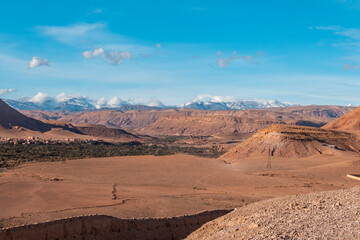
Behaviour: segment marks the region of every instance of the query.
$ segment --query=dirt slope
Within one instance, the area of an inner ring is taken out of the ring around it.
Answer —
[[[89,124],[85,124],[77,126],[67,122],[52,120],[44,120],[42,121],[50,125],[55,128],[58,128],[76,133],[108,140],[108,139],[127,140],[132,140],[139,139],[139,136],[136,135],[128,132],[124,130],[116,128],[109,128],[101,125]]]
[[[347,130],[352,131],[360,131],[360,106],[349,113],[328,124],[323,127],[325,129]]]
[[[206,240],[231,239],[355,239],[360,239],[360,233],[359,216],[360,218],[359,186],[351,189],[327,192],[314,193],[306,195],[299,195],[268,200],[250,204],[248,206],[242,207],[224,216],[207,223],[185,239],[191,240],[200,239]]]
[[[301,158],[310,156],[335,153],[337,151],[354,151],[356,152],[360,150],[360,140],[354,135],[349,133],[327,130],[318,128],[286,125],[273,125],[269,128],[261,130],[245,141],[219,158],[226,160],[230,159],[253,158],[273,156],[276,157],[290,157]]]
[[[48,124],[44,123],[43,122],[26,116],[7,105],[4,101],[0,99],[0,128],[7,129],[12,129],[15,127],[19,127],[24,128],[35,131],[44,132],[48,131],[52,128]]]

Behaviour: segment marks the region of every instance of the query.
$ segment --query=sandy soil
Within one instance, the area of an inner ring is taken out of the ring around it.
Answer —
[[[304,193],[325,190],[332,190],[352,187],[360,182],[346,178],[347,173],[360,172],[360,159],[358,155],[352,154],[347,154],[343,156],[300,159],[273,159],[271,171],[266,169],[267,164],[266,160],[247,160],[241,161],[237,164],[228,164],[216,159],[208,159],[185,155],[161,156],[163,157],[145,156],[119,157],[75,160],[69,160],[64,164],[60,162],[46,163],[31,163],[0,173],[0,227],[39,222],[65,217],[92,214],[104,214],[122,218],[163,217],[197,213],[204,210],[223,209],[231,209],[252,202],[284,195]],[[117,185],[116,190],[118,200],[112,200],[113,183]]]

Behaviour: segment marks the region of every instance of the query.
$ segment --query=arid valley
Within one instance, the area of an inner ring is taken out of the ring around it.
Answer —
[[[360,240],[360,0],[293,1],[279,0],[228,1],[198,0],[165,1],[161,0],[90,0],[34,1],[1,1],[0,19],[0,240],[278,240]]]
[[[64,151],[72,145],[88,145],[90,149],[76,151],[90,151],[92,147],[106,146],[111,148],[137,148],[138,153],[126,153],[116,152],[112,155],[83,155],[72,157],[53,152],[59,159],[46,158],[47,151],[42,153],[45,157],[23,160],[9,161],[15,157],[5,153],[1,155],[3,167],[0,176],[0,200],[1,212],[0,225],[3,229],[0,235],[0,239],[10,239],[12,235],[21,234],[18,226],[31,226],[41,228],[38,224],[51,222],[74,217],[104,215],[122,219],[159,219],[186,216],[195,216],[201,212],[221,210],[231,211],[255,202],[285,196],[353,188],[359,184],[359,180],[348,178],[346,174],[358,174],[360,170],[360,142],[358,138],[359,110],[350,107],[314,106],[231,111],[165,110],[96,111],[62,115],[47,112],[27,111],[22,114],[1,101],[1,130],[4,147],[19,146],[31,148],[45,146],[58,146]],[[73,237],[78,238],[92,234],[74,230]],[[144,232],[139,235],[131,235],[137,239],[149,239]],[[186,237],[172,232],[174,239]],[[99,125],[105,122],[115,126],[117,120],[118,127]],[[103,239],[114,237],[104,233]],[[32,151],[46,151],[41,148]],[[20,136],[26,138],[21,143]],[[152,152],[145,152],[155,147]],[[63,239],[67,237],[59,233]],[[147,232],[154,232],[149,228]]]

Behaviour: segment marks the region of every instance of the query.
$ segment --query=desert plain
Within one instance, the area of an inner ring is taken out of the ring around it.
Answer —
[[[0,173],[0,185],[1,227],[7,227],[42,222],[66,217],[97,214],[103,214],[123,218],[153,218],[188,215],[208,210],[237,208],[252,202],[281,196],[349,188],[359,184],[359,181],[347,178],[345,174],[360,172],[360,158],[358,153],[328,157],[312,157],[305,159],[277,158],[271,160],[271,169],[267,168],[267,158],[242,161],[236,164],[229,164],[218,159],[197,157],[188,155],[154,156],[135,156],[70,160],[63,162],[30,163],[19,166],[13,170]],[[116,190],[116,199],[112,199],[114,186]]]
[[[33,119],[0,102],[2,144],[0,182],[0,228],[4,230],[0,238],[9,239],[20,229],[26,236],[26,226],[38,226],[46,232],[45,239],[53,239],[48,235],[50,230],[40,224],[63,224],[59,229],[66,229],[68,225],[62,219],[99,215],[122,219],[163,219],[194,215],[207,211],[220,210],[235,211],[229,215],[209,223],[189,236],[193,238],[216,239],[221,236],[226,240],[235,230],[227,226],[236,224],[232,217],[248,207],[256,214],[258,203],[262,206],[272,199],[289,195],[302,200],[306,194],[354,188],[360,184],[360,180],[347,178],[347,174],[360,174],[360,141],[357,127],[359,108],[324,106],[311,106],[263,110],[215,112],[207,111],[158,110],[121,112],[104,111],[109,123],[115,119],[123,118],[115,128],[87,120],[89,116],[102,114],[101,112],[61,115],[67,118],[68,123],[54,119]],[[73,234],[74,238],[95,237],[93,229],[88,233],[82,222],[81,230]],[[224,235],[219,235],[214,229],[231,229]],[[146,230],[141,239],[155,239],[162,235],[146,237]],[[63,239],[69,239],[65,230],[59,236]],[[278,206],[297,204],[288,200]],[[253,229],[255,223],[251,222],[244,229]],[[111,157],[99,157],[108,155],[104,149],[112,152]],[[181,239],[175,233],[171,232],[173,239]],[[38,116],[39,112],[26,113],[31,116]],[[295,229],[290,238],[297,237]],[[120,152],[131,148],[134,152]],[[23,156],[31,156],[28,162]],[[92,222],[92,229],[98,227]],[[110,233],[114,227],[111,222]],[[85,120],[78,119],[85,115]],[[253,233],[260,240],[259,234]],[[50,223],[55,220],[61,223]],[[357,194],[356,188],[352,193]]]

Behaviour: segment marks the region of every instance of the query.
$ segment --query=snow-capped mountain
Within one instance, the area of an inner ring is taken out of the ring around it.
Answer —
[[[149,110],[165,108],[170,108],[162,104],[160,107],[148,105],[134,104],[130,104],[124,101],[115,101],[114,98],[106,102],[102,99],[98,100],[89,99],[85,97],[73,97],[71,98],[61,99],[61,100],[54,98],[47,98],[46,100],[39,102],[35,102],[28,98],[21,98],[18,100],[7,99],[3,99],[7,104],[14,108],[18,110],[35,110],[58,111],[67,111],[71,112],[86,111],[91,111],[105,109],[115,109],[124,112],[134,110]]]
[[[4,101],[12,107],[19,110],[36,110],[59,111],[79,111],[94,110],[96,109],[94,105],[90,103],[88,99],[84,98],[72,98],[62,101],[57,101],[54,99],[48,99],[42,102],[35,102],[24,99],[16,100],[7,99],[3,99]]]
[[[183,105],[182,104],[182,108],[189,109],[212,110],[234,110],[257,109],[266,108],[279,107],[285,107],[296,106],[298,105],[286,102],[282,102],[277,100],[233,100],[229,98],[213,97],[207,100],[201,99],[196,99]]]
[[[238,110],[253,109],[277,107],[282,107],[297,106],[295,104],[273,100],[237,100],[227,97],[220,97],[204,95],[198,97],[192,101],[177,107],[171,106],[167,106],[157,100],[154,100],[145,105],[139,104],[133,104],[123,101],[116,97],[108,100],[103,99],[91,99],[84,97],[59,97],[53,98],[49,97],[43,98],[29,98],[23,97],[18,100],[4,99],[3,100],[12,107],[19,110],[36,110],[59,111],[68,111],[72,112],[85,111],[90,111],[104,109],[116,109],[124,112],[134,110],[144,110],[178,108],[206,110]]]
[[[57,102],[59,103],[55,106],[54,110],[73,111],[78,111],[95,110],[96,108],[95,106],[88,101],[88,99],[84,98],[72,98],[62,102]]]

